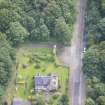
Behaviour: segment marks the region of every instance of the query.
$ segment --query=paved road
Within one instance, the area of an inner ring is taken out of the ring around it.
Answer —
[[[79,0],[76,7],[77,13],[78,11],[76,22],[74,28],[73,39],[72,37],[71,47],[68,47],[64,48],[64,50],[60,57],[61,57],[61,58],[64,62],[70,66],[71,73],[70,78],[70,87],[71,101],[72,105],[84,105],[85,97],[85,81],[82,70],[81,71],[82,67],[82,58],[81,56],[83,51],[84,45],[83,39],[84,31],[84,20],[85,14],[86,0]]]

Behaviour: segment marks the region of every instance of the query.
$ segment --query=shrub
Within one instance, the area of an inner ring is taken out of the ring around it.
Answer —
[[[28,65],[27,64],[23,64],[22,66],[24,69],[27,68]]]
[[[53,105],[54,100],[51,98],[50,98],[48,103],[50,104],[48,105]]]
[[[63,94],[59,100],[57,105],[69,105],[69,101],[68,96],[64,94],[64,96]]]
[[[42,72],[45,72],[46,70],[46,68],[44,68],[43,67]]]
[[[55,101],[60,95],[59,93],[55,93],[52,97]]]
[[[40,68],[40,64],[38,62],[35,66],[36,69],[39,69]]]
[[[36,100],[36,101],[35,105],[45,105],[45,104],[44,100],[40,97],[39,96]]]

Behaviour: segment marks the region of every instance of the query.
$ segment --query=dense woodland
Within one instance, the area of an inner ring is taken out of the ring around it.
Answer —
[[[7,39],[11,42],[12,45],[16,45],[21,43],[25,41],[25,40],[36,41],[46,41],[51,40],[58,41],[61,43],[66,44],[71,41],[70,40],[71,37],[70,36],[72,31],[72,27],[74,20],[74,11],[73,0],[4,0],[4,1],[0,3],[0,31],[6,34],[7,35]]]
[[[15,49],[19,44],[29,41],[37,42],[42,41],[53,41],[64,44],[64,45],[68,45],[70,42],[71,37],[72,33],[73,25],[75,19],[74,0],[0,0],[0,105],[1,105],[1,97],[4,93],[6,86],[7,86],[11,76],[11,71],[16,58],[15,57],[16,54]]]
[[[89,0],[87,1],[86,24],[85,32],[87,39],[87,51],[84,56],[83,63],[83,68],[85,75],[86,73],[87,83],[87,96],[86,105],[105,105],[105,0]]]

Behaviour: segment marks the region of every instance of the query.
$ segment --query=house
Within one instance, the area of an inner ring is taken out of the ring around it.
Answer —
[[[13,105],[31,105],[31,103],[30,102],[26,100],[21,100],[23,99],[14,97],[12,104]]]
[[[34,77],[35,85],[35,90],[37,91],[41,90],[48,91],[57,90],[58,88],[58,76],[53,74],[52,74],[48,76],[44,76],[38,75]]]

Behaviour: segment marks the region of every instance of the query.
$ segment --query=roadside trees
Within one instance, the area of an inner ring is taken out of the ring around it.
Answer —
[[[97,103],[97,105],[105,105],[105,96],[99,96],[96,101]]]
[[[67,24],[66,23],[63,17],[60,17],[60,18],[56,20],[55,27],[55,37],[59,39],[57,40],[66,45],[67,44],[69,44],[71,37],[71,33],[69,25]]]
[[[92,98],[87,98],[85,105],[95,105],[95,104],[94,100],[90,99]]]

